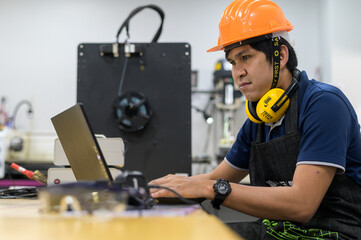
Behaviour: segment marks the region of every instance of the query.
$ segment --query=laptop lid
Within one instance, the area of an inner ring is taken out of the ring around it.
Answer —
[[[113,180],[113,179],[101,150],[87,118],[82,104],[78,103],[57,115],[51,118],[52,123],[54,127],[67,158],[73,171],[74,175],[77,180],[107,180],[110,184]]]

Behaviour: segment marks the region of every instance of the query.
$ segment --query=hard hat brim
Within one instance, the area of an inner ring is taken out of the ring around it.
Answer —
[[[207,52],[213,52],[217,51],[224,50],[225,47],[234,43],[244,41],[250,39],[247,37],[244,39],[232,41],[226,42],[228,43],[220,44],[207,50]],[[291,25],[289,26],[277,29],[271,32],[266,32],[258,36],[262,36],[270,33],[274,34],[274,38],[276,36],[283,36],[278,33],[287,32],[288,32],[292,30],[295,27]],[[252,36],[251,38],[258,37],[256,36]],[[285,39],[288,41],[289,41],[289,39]],[[250,42],[246,43],[249,44],[249,43]],[[240,46],[242,45],[241,43]],[[244,45],[246,45],[245,43]]]

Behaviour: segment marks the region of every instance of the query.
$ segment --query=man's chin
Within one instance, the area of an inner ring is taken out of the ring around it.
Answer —
[[[260,98],[248,97],[247,97],[246,96],[246,100],[252,102],[257,102],[261,99]]]

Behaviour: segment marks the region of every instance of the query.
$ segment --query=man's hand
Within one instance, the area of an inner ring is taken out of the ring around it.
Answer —
[[[170,174],[166,176],[152,181],[147,184],[150,185],[157,185],[166,187],[171,189],[179,193],[182,197],[189,198],[204,198],[213,199],[214,195],[213,188],[214,181],[212,180],[200,179],[191,177],[179,176]],[[153,198],[166,197],[177,197],[173,193],[165,189],[157,189],[151,188],[150,191]]]

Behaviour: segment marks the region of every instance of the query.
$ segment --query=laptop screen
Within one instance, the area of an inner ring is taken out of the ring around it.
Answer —
[[[51,118],[54,127],[74,174],[77,180],[83,180],[87,181],[92,180],[107,180],[110,184],[113,180],[98,143],[87,118],[82,104],[78,103],[72,107]]]

